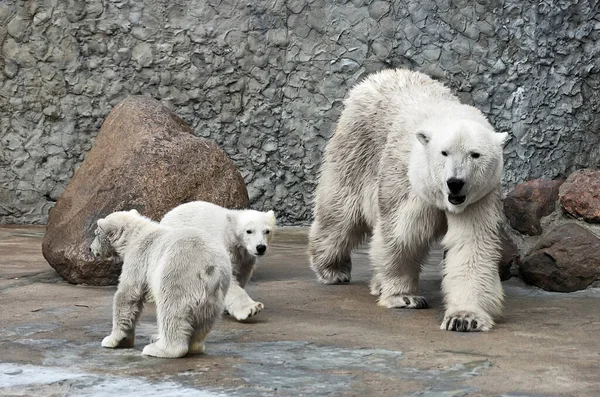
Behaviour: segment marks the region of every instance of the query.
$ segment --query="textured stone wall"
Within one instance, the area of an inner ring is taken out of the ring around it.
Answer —
[[[417,0],[413,1],[271,0],[262,1],[212,0],[0,0],[0,223],[41,223],[91,146],[103,120],[114,105],[130,94],[148,94],[168,104],[195,129],[196,134],[214,139],[226,150],[243,174],[255,209],[275,208],[283,224],[308,222],[316,175],[325,142],[332,133],[347,90],[368,73],[385,68],[402,66],[424,71],[447,83],[464,101],[485,111],[496,128],[513,135],[506,148],[505,186],[509,187],[526,178],[563,175],[582,166],[596,167],[599,163],[600,11],[599,1],[521,0]]]

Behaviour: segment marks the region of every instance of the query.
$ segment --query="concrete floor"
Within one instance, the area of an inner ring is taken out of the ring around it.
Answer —
[[[266,309],[250,321],[241,324],[225,316],[208,339],[205,355],[172,360],[143,357],[140,352],[155,329],[154,306],[148,305],[139,325],[135,349],[116,350],[100,348],[100,341],[111,329],[111,303],[115,287],[90,287],[70,285],[64,281],[47,265],[41,254],[42,227],[0,227],[0,396],[23,396],[294,396],[600,396],[600,289],[568,294],[548,293],[525,286],[515,278],[504,283],[507,297],[505,318],[489,333],[453,333],[438,330],[442,317],[438,268],[440,252],[434,252],[422,278],[422,286],[431,308],[427,310],[389,310],[377,306],[367,287],[370,271],[365,250],[356,253],[352,285],[326,286],[317,284],[307,264],[306,249],[306,229],[279,229],[270,252],[262,261],[248,289],[251,296],[265,304]]]

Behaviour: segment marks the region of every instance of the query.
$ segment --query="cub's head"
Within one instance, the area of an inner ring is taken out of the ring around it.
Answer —
[[[261,256],[265,254],[272,237],[275,226],[276,219],[273,211],[264,212],[252,210],[237,211],[233,214],[228,215],[228,220],[235,229],[235,234],[238,240],[252,256]]]
[[[460,213],[470,204],[479,200],[498,186],[500,182],[503,168],[503,146],[508,137],[508,133],[496,133],[489,124],[467,119],[459,120],[446,119],[431,121],[422,125],[416,134],[416,142],[413,148],[409,170],[411,185],[420,196],[440,208],[455,213]]]
[[[135,210],[130,211],[122,211],[114,212],[104,218],[100,219],[96,222],[97,226],[95,230],[95,237],[90,247],[90,251],[95,258],[99,260],[111,260],[115,257],[119,256],[121,249],[126,245],[127,229],[131,224],[142,216]]]

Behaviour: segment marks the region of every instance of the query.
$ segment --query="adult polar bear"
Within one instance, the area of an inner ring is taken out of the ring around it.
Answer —
[[[350,91],[336,130],[326,147],[316,192],[314,218],[309,237],[309,251],[312,268],[321,282],[330,284],[350,282],[351,250],[371,233],[370,258],[375,270],[370,287],[372,295],[379,295],[378,304],[390,308],[426,308],[427,304],[418,287],[419,273],[432,241],[443,237],[442,244],[447,251],[443,266],[442,288],[446,305],[445,316],[440,328],[455,331],[486,331],[494,325],[493,318],[502,311],[503,293],[497,267],[499,258],[500,180],[503,167],[502,149],[507,133],[496,133],[481,112],[470,106],[461,104],[448,88],[419,72],[397,69],[373,74]]]

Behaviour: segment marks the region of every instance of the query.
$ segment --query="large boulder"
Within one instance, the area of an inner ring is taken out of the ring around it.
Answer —
[[[115,107],[104,122],[93,147],[50,213],[42,248],[44,257],[57,272],[71,283],[83,283],[91,285],[109,285],[117,283],[121,268],[121,263],[95,260],[88,250],[94,236],[96,220],[118,210],[136,209],[144,215],[159,221],[165,213],[179,204],[195,200],[209,201],[229,208],[247,208],[249,204],[248,194],[242,177],[226,154],[214,142],[194,136],[192,130],[174,113],[159,102],[149,97],[135,96],[126,99]]]
[[[572,216],[590,223],[600,223],[600,171],[586,169],[572,172],[560,189],[559,196],[561,205],[564,210]]]
[[[549,291],[564,292],[571,292],[587,288],[600,279],[600,239],[593,233],[573,222],[560,225],[540,238],[533,250],[519,263],[519,275],[526,282]]]
[[[503,228],[500,228],[501,255],[498,267],[499,272],[501,281],[509,280],[512,276],[511,271],[513,264],[519,264],[520,257],[518,247],[508,234],[504,230]]]
[[[542,235],[541,218],[554,212],[556,200],[558,200],[559,188],[563,182],[562,180],[555,180],[537,179],[518,184],[507,196],[504,201],[504,210],[507,218],[512,228],[523,234],[533,236]]]

